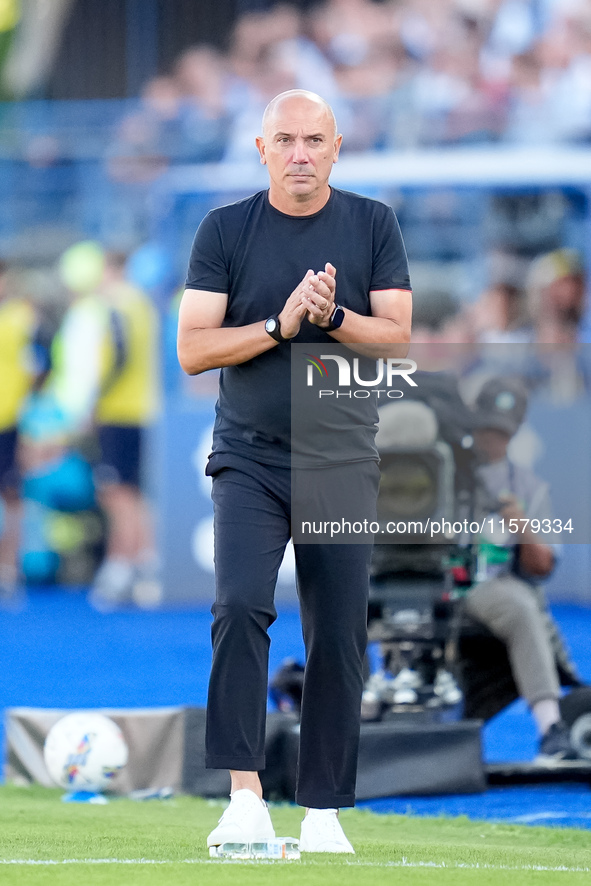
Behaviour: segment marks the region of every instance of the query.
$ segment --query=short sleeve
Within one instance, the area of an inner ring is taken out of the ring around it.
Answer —
[[[376,214],[374,221],[373,240],[373,264],[370,291],[393,289],[411,290],[410,279],[406,251],[397,219],[391,208],[384,206],[383,213]]]
[[[195,235],[190,256],[186,282],[186,288],[204,290],[213,292],[228,293],[229,285],[229,279],[227,263],[225,259],[221,234],[215,211],[212,211],[205,216]]]

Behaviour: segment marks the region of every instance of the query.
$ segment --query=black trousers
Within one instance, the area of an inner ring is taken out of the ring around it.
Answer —
[[[208,697],[206,745],[206,766],[260,772],[265,766],[264,748],[268,674],[269,627],[275,621],[274,593],[278,570],[291,532],[291,490],[289,469],[252,464],[244,471],[226,467],[213,476],[215,528],[216,599],[212,611],[214,618],[212,629],[213,658]],[[298,591],[306,656],[301,718],[296,800],[299,805],[320,808],[351,806],[354,802],[360,723],[363,660],[366,648],[368,580],[371,544],[295,544],[295,554]],[[369,463],[365,469],[367,496],[375,502],[379,473],[376,463]]]

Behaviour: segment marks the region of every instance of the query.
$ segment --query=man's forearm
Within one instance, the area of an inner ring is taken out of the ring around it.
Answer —
[[[408,352],[410,340],[410,330],[393,319],[387,318],[361,315],[346,309],[342,326],[329,334],[338,342],[347,345],[355,345],[354,350],[371,357],[377,358],[381,356],[405,358]],[[358,347],[366,343],[368,347]]]
[[[227,366],[241,364],[276,346],[276,342],[266,333],[264,320],[259,322],[241,327],[198,328],[179,333],[177,349],[180,365],[188,375],[196,375],[207,370]]]

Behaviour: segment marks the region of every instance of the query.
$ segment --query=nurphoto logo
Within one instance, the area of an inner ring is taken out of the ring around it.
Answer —
[[[380,358],[375,361],[375,378],[361,378],[359,357],[348,358],[339,354],[322,354],[318,356],[306,353],[307,363],[307,387],[314,387],[318,374],[322,382],[329,378],[329,368],[325,363],[332,360],[337,366],[337,389],[322,388],[318,390],[319,398],[332,396],[365,399],[375,394],[379,400],[382,394],[391,399],[398,399],[404,396],[404,392],[393,388],[394,383],[402,380],[411,387],[416,387],[417,383],[410,377],[417,369],[417,363],[411,359],[389,358]],[[355,390],[351,390],[352,384],[359,387]]]

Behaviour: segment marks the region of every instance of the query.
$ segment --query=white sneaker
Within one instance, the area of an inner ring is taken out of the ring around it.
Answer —
[[[132,594],[133,584],[136,577],[134,565],[129,560],[122,558],[109,558],[104,561],[95,575],[90,592],[89,601],[94,608],[101,612],[111,612],[123,606],[129,605],[132,601]]]
[[[275,834],[267,806],[254,792],[248,789],[241,789],[234,792],[231,796],[229,805],[221,817],[217,826],[209,835],[207,839],[207,847],[218,846],[227,842],[238,843],[261,842],[274,838]]]
[[[444,704],[452,705],[460,702],[463,698],[462,693],[457,684],[452,674],[444,669],[440,669],[437,673],[433,689],[434,694],[439,697]]]
[[[393,694],[392,698],[394,704],[416,704],[418,700],[418,694],[416,690],[422,686],[422,679],[419,673],[409,668],[403,668],[392,681],[391,685],[393,690]]]
[[[355,854],[354,849],[346,837],[339,821],[337,809],[309,809],[301,824],[300,847],[300,852],[348,853]]]

